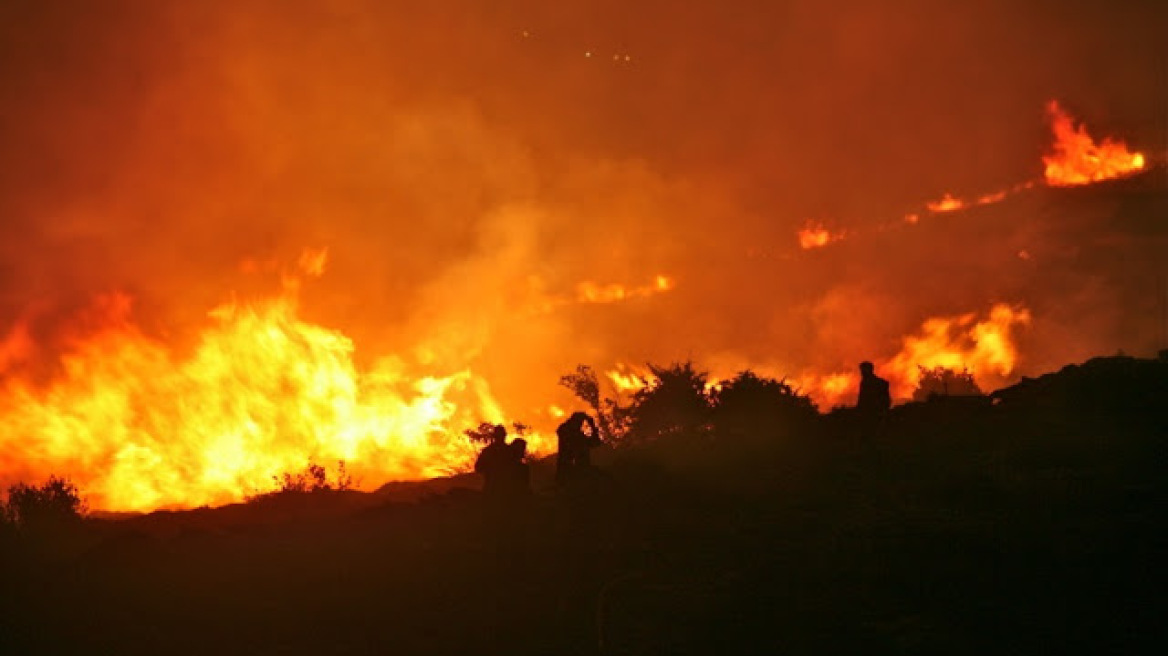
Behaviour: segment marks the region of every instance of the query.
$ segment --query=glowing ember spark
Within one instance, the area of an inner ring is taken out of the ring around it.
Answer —
[[[1066,186],[1081,185],[1124,176],[1142,170],[1145,165],[1144,154],[1129,152],[1125,144],[1105,138],[1098,145],[1087,132],[1084,125],[1076,126],[1073,119],[1061,109],[1056,101],[1051,101],[1047,107],[1055,138],[1052,154],[1043,157],[1045,168],[1045,181],[1052,186]]]
[[[461,432],[483,420],[501,423],[504,419],[485,382],[467,369],[437,375],[414,375],[399,358],[384,358],[368,371],[358,371],[352,359],[353,343],[343,333],[299,320],[293,284],[280,296],[251,303],[231,303],[215,309],[193,352],[183,356],[141,332],[132,320],[131,298],[117,293],[100,298],[90,313],[101,318],[100,328],[72,343],[60,360],[61,376],[45,386],[11,376],[0,386],[0,484],[43,479],[50,474],[66,475],[80,486],[94,509],[132,510],[224,504],[270,488],[273,475],[302,470],[310,459],[323,465],[341,460],[364,486],[375,486],[390,480],[436,476],[468,466],[476,450]],[[307,269],[320,271],[325,260],[321,256],[304,263]],[[546,450],[542,436],[528,435],[534,450]]]

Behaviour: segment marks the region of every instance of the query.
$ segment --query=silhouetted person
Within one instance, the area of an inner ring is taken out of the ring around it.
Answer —
[[[509,451],[505,466],[502,470],[502,484],[504,488],[504,496],[510,499],[520,499],[530,496],[531,490],[530,467],[524,460],[526,456],[527,442],[522,438],[517,438],[507,445]]]
[[[875,375],[872,362],[864,361],[859,366],[861,377],[858,398],[856,407],[863,435],[869,436],[875,433],[891,406],[891,399],[889,385],[886,380]]]
[[[504,496],[506,492],[506,479],[515,452],[506,442],[507,430],[501,425],[494,428],[491,437],[491,441],[480,453],[475,463],[475,472],[484,476],[483,493],[488,499],[497,500]]]
[[[597,423],[585,412],[575,412],[557,428],[558,448],[557,465],[555,477],[563,520],[557,551],[557,585],[559,589],[557,616],[557,630],[564,650],[580,654],[591,643],[592,637],[595,598],[599,574],[598,567],[599,534],[604,512],[599,496],[601,480],[591,463],[591,449],[601,445]]]
[[[557,428],[558,447],[556,477],[557,484],[563,486],[588,475],[591,468],[590,449],[602,445],[597,425],[589,415],[583,412],[575,412]]]
[[[509,443],[506,442],[507,430],[502,426],[496,426],[492,433],[490,444],[480,453],[475,464],[475,471],[484,477],[483,492],[485,498],[491,503],[508,504],[531,494],[529,467],[524,461],[527,445],[526,439],[518,438]]]

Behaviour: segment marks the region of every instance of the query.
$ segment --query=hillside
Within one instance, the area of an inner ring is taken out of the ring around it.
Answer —
[[[1161,653],[1167,645],[1164,559],[1168,494],[1168,361],[1118,357],[1089,359],[978,399],[944,398],[896,407],[876,440],[858,440],[845,412],[835,412],[798,431],[783,427],[733,438],[717,435],[681,436],[597,455],[606,478],[586,501],[573,503],[550,493],[551,461],[534,463],[537,496],[504,517],[481,505],[474,476],[389,486],[376,492],[287,495],[230,507],[87,521],[52,535],[6,536],[0,576],[6,584],[0,614],[2,653],[233,654],[524,654],[987,653]]]

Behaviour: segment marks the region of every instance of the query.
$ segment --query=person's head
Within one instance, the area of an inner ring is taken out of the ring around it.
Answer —
[[[569,418],[568,422],[572,425],[578,428],[582,427],[586,423],[591,424],[591,418],[586,412],[574,412]]]
[[[505,441],[507,434],[506,428],[502,425],[496,425],[492,431],[491,436],[491,441],[497,443],[501,443]]]
[[[518,460],[522,460],[526,456],[527,442],[524,438],[517,438],[510,443],[509,447],[513,449]]]
[[[868,361],[864,361],[860,363],[859,368],[862,376],[866,377],[874,375],[874,364]]]

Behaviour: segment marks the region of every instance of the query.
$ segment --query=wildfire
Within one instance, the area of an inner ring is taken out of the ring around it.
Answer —
[[[812,397],[821,410],[826,411],[837,406],[855,404],[859,375],[848,372],[839,372],[824,375],[809,373],[802,376],[799,380],[798,388],[800,392]]]
[[[1055,138],[1052,154],[1043,157],[1045,168],[1045,181],[1052,186],[1068,186],[1081,185],[1124,176],[1142,170],[1145,166],[1145,157],[1141,152],[1130,153],[1123,142],[1104,138],[1098,145],[1088,133],[1084,124],[1076,126],[1074,120],[1055,101],[1051,101],[1047,108]]]
[[[614,369],[609,370],[604,373],[619,394],[631,394],[648,387],[656,378],[647,370],[636,369],[624,363],[617,363]]]
[[[1051,101],[1047,107],[1055,138],[1054,153],[1043,157],[1046,183],[1051,186],[1068,186],[1083,185],[1124,176],[1143,170],[1146,165],[1145,156],[1139,152],[1129,152],[1124,142],[1105,139],[1097,145],[1083,125],[1076,126],[1072,118],[1062,110],[1056,101]],[[1037,183],[1031,179],[1008,188],[963,199],[946,191],[939,200],[925,202],[923,212],[919,210],[904,214],[900,221],[886,222],[879,230],[885,230],[902,224],[917,225],[924,214],[943,214],[1001,202],[1012,195],[1032,188]],[[832,233],[820,222],[808,221],[797,233],[800,247],[805,250],[823,247],[844,238],[843,232]]]
[[[929,318],[923,323],[919,334],[905,337],[900,352],[880,368],[889,377],[895,399],[909,397],[920,382],[920,365],[927,368],[942,367],[959,370],[969,369],[982,389],[993,388],[1014,371],[1017,359],[1017,349],[1013,340],[1013,333],[1016,328],[1029,325],[1031,317],[1027,309],[999,303],[991,308],[988,318],[979,321],[975,312],[957,316]]]
[[[1013,336],[1015,329],[1029,325],[1031,318],[1028,309],[997,303],[991,309],[987,318],[979,321],[977,313],[931,318],[924,321],[918,334],[904,337],[901,350],[893,357],[877,364],[877,374],[888,378],[894,399],[909,399],[920,382],[920,366],[927,368],[943,367],[960,371],[969,369],[980,388],[988,390],[1000,386],[1014,371],[1017,361],[1017,350]],[[808,372],[799,379],[800,389],[814,399],[821,409],[855,404],[860,377],[855,371],[824,374]]]
[[[985,194],[977,198],[976,204],[983,205],[992,204],[1000,202],[1006,198],[1009,192],[1006,190],[998,190],[1000,191]]]
[[[544,291],[543,280],[533,276],[529,281],[531,300],[527,304],[526,311],[531,314],[548,314],[564,307],[576,304],[612,304],[647,298],[672,291],[676,286],[675,280],[666,274],[656,274],[649,283],[638,285],[628,285],[621,283],[607,283],[603,284],[588,280],[576,284],[573,291],[569,293],[549,294]]]
[[[591,281],[585,281],[576,285],[576,301],[583,303],[613,303],[638,298],[643,298],[670,291],[675,287],[672,279],[666,275],[658,274],[649,284],[632,287],[616,283],[602,285]]]
[[[962,209],[966,207],[967,203],[955,197],[946,192],[941,199],[937,201],[928,202],[926,206],[929,211],[936,213],[950,212]]]
[[[465,467],[475,456],[475,448],[461,433],[481,420],[504,421],[486,383],[467,368],[438,375],[415,375],[400,358],[383,358],[368,371],[359,371],[353,361],[353,342],[343,333],[299,320],[295,284],[288,284],[281,295],[249,303],[230,303],[214,308],[193,352],[184,357],[144,333],[133,323],[131,298],[117,293],[98,298],[90,313],[100,317],[100,328],[73,343],[60,360],[61,376],[44,387],[19,377],[8,377],[0,391],[0,484],[64,474],[78,484],[94,509],[133,510],[224,504],[271,488],[273,475],[302,470],[309,460],[328,465],[340,460],[365,488],[392,480],[435,476]],[[306,255],[300,266],[309,273],[324,270],[324,253]],[[22,344],[20,326],[3,343]],[[529,436],[535,450],[542,450],[541,436]]]

